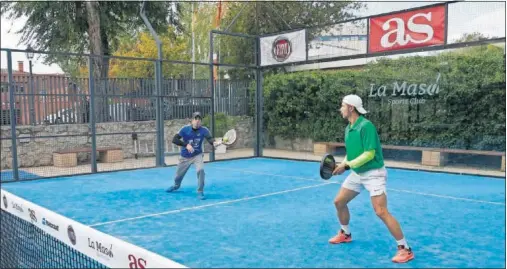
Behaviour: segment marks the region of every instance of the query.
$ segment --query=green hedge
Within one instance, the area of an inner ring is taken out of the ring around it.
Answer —
[[[503,49],[489,45],[440,54],[436,56],[419,56],[394,59],[382,59],[359,70],[301,72],[272,75],[264,79],[264,127],[270,135],[277,135],[288,139],[295,138],[310,138],[316,141],[343,141],[345,123],[339,112],[342,98],[347,94],[355,93],[362,97],[366,109],[370,112],[367,116],[377,127],[383,143],[387,144],[505,151],[505,99],[506,95],[505,80],[505,58]],[[376,93],[381,84],[386,86],[385,96],[379,97]],[[424,99],[424,103],[403,104],[415,99]],[[404,97],[400,90],[406,81]]]
[[[235,127],[237,122],[237,117],[229,116],[223,113],[215,113],[215,137],[220,137],[224,136],[227,131]],[[211,118],[209,114],[203,118],[202,124],[211,130]]]

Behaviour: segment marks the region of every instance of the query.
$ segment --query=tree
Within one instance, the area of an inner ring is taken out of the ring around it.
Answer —
[[[472,32],[474,33],[466,33],[462,34],[460,38],[456,39],[453,43],[462,43],[487,40],[497,38],[499,37],[492,36],[494,37],[489,37],[481,33],[477,32]],[[489,49],[494,49],[496,48],[500,50],[505,49],[505,44],[504,42],[500,42],[496,44],[490,44],[486,46],[474,46],[461,48],[454,50],[461,53],[473,53],[477,51],[481,51]]]
[[[258,35],[274,33],[295,29],[309,28],[335,23],[355,17],[352,11],[359,9],[365,5],[361,3],[349,1],[337,2],[301,1],[273,2],[239,2],[231,3],[228,7],[228,11],[220,24],[224,27],[229,26],[238,13],[243,9],[242,14],[236,20],[229,30],[235,32],[239,32],[254,35]]]
[[[181,17],[183,33],[187,42],[187,47],[191,54],[192,46],[192,31],[194,32],[195,46],[195,58],[197,62],[209,62],[209,32],[215,28],[213,22],[216,11],[216,3],[206,2],[195,2],[189,3],[182,3],[182,10]],[[192,13],[192,4],[194,7],[194,13]]]
[[[121,56],[157,59],[157,49],[155,41],[149,32],[141,32],[135,38],[124,38],[113,55],[117,56]],[[109,75],[112,77],[124,77],[155,78],[155,66],[153,61],[112,59]],[[158,34],[163,44],[163,59],[177,59],[183,61],[190,61],[190,56],[187,50],[186,41],[182,34],[175,33],[175,27],[169,27],[164,34]],[[163,78],[177,77],[181,74],[188,74],[193,67],[188,64],[173,64],[165,61],[162,65]]]
[[[474,33],[465,33],[461,35],[461,37],[456,40],[455,43],[460,43],[478,41],[491,39],[481,33],[477,32],[472,32]],[[493,38],[495,38],[494,36]]]
[[[298,1],[278,2],[273,2],[240,2],[230,3],[226,14],[221,23],[221,29],[229,27],[228,31],[248,34],[253,35],[274,34],[285,31],[307,28],[308,32],[307,40],[312,40],[314,36],[332,28],[336,28],[336,23],[345,20],[350,19],[354,17],[354,11],[363,7],[364,3],[347,1],[339,2]],[[253,40],[242,38],[227,36],[218,36],[216,42],[221,42],[216,46],[220,48],[220,62],[234,63],[239,64],[255,64],[254,48],[255,44]],[[238,69],[235,73],[232,69],[230,75],[236,73],[240,76],[246,75]]]
[[[89,53],[97,55],[110,55],[117,48],[120,37],[126,34],[132,35],[144,28],[144,23],[139,15],[141,5],[141,1],[107,1],[93,2],[89,1],[55,2],[48,1],[42,2],[22,2],[2,2],[1,9],[2,14],[8,14],[7,19],[17,19],[27,16],[26,24],[16,33],[22,34],[20,42],[42,51],[57,52]],[[156,31],[165,31],[169,25],[182,28],[176,16],[180,10],[179,5],[171,2],[148,2],[145,8],[148,17]],[[108,58],[98,58],[94,63],[96,78],[106,78],[108,71]],[[63,62],[63,68],[76,67],[68,62],[69,56],[58,56],[50,53],[45,59],[46,64]],[[85,59],[75,59],[81,63]]]
[[[41,2],[2,2],[1,9],[1,14],[8,14],[8,19],[18,19],[27,16],[26,24],[17,32],[22,34],[20,43],[24,43],[31,46],[35,49],[52,52],[66,52],[83,53],[88,52],[93,55],[108,56],[118,47],[119,37],[126,34],[134,34],[144,28],[144,22],[139,14],[142,1],[89,1],[53,2],[49,1]],[[145,12],[156,32],[165,31],[169,25],[180,26],[177,16],[179,9],[179,5],[172,2],[153,2],[146,3]],[[100,95],[108,89],[107,80],[109,69],[109,57],[93,57],[91,64],[96,82],[95,92]],[[78,64],[71,64],[68,59],[73,57],[50,54],[45,58],[45,64],[64,62],[63,68],[73,68],[65,72],[76,72],[76,67],[82,66],[87,59],[81,57],[76,60]],[[102,98],[96,98],[98,121],[102,120],[107,108]]]

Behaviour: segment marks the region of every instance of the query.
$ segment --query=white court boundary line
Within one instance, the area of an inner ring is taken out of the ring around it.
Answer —
[[[288,178],[301,179],[299,180],[315,181],[321,182],[324,180],[320,179],[317,179],[301,177],[286,175],[273,174],[248,170],[237,169],[227,168],[218,167],[214,167],[213,169],[224,170],[235,171],[239,172],[243,172],[253,174],[264,175],[280,177]],[[332,181],[328,181],[331,183],[337,184],[339,182]]]
[[[326,183],[320,184],[301,187],[293,189],[281,191],[265,194],[254,196],[237,199],[224,201],[216,203],[205,204],[205,205],[189,207],[180,209],[145,215],[134,217],[121,219],[117,220],[98,223],[93,224],[88,226],[93,227],[101,226],[109,224],[124,222],[132,220],[142,219],[157,216],[178,213],[185,211],[197,210],[203,208],[210,207],[218,205],[229,204],[261,198],[285,193],[293,192],[305,189],[314,188],[332,184],[336,184],[332,182],[328,182]]]
[[[434,194],[428,193],[424,193],[413,191],[408,190],[394,189],[388,188],[388,190],[407,193],[420,195],[427,196],[442,198],[456,200],[467,201],[472,202],[489,204],[500,205],[507,205],[504,203],[498,202],[494,202],[481,200],[465,198],[451,196]]]
[[[434,197],[454,200],[458,200],[472,202],[488,204],[501,205],[507,205],[504,203],[473,199],[450,196],[434,194],[400,189],[386,188],[387,190],[391,191],[407,193],[425,196],[429,196]],[[281,175],[253,171],[228,168],[214,168],[217,169],[235,171],[254,174],[265,175],[271,176],[282,177],[298,179],[310,181],[321,181],[323,180],[309,178]],[[340,184],[335,181],[330,183]]]

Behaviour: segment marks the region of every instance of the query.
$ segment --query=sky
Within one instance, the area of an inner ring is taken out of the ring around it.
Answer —
[[[467,1],[462,3],[452,4],[453,8],[449,8],[449,42],[465,33],[468,33],[476,31],[493,36],[505,37],[505,2],[490,3],[484,2],[471,2]],[[357,16],[366,16],[389,12],[438,3],[429,1],[419,2],[392,1],[390,2],[366,2],[367,7],[357,12]],[[24,49],[27,47],[23,44],[18,44],[20,40],[20,35],[14,33],[23,26],[25,19],[19,19],[15,21],[10,21],[2,13],[1,20],[1,30],[0,43],[2,48],[11,48]],[[50,73],[62,73],[62,70],[56,65],[47,66],[43,64],[41,59],[37,59],[37,54],[33,62],[33,72],[41,74]],[[25,69],[28,70],[28,61],[25,54],[21,53],[12,53],[13,69],[17,70],[17,61],[25,61]],[[0,63],[1,68],[7,68],[6,52],[1,52]]]
[[[23,26],[26,19],[20,19],[13,21],[9,20],[2,14],[0,23],[1,27],[0,44],[0,48],[21,49],[26,49],[26,45],[22,44],[18,44],[22,36],[14,33],[19,30]],[[41,59],[37,59],[37,54],[32,61],[32,69],[33,73],[43,74],[58,73],[63,73],[61,69],[57,65],[53,65],[49,66],[43,64]],[[17,70],[17,61],[24,61],[24,67],[25,71],[28,71],[28,60],[24,53],[12,53],[13,70]],[[2,69],[7,68],[7,59],[6,52],[2,51],[0,59],[0,65]]]

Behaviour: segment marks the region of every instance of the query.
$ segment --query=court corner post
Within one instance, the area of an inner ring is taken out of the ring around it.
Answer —
[[[162,82],[162,60],[160,54],[158,59],[155,64],[156,84],[156,137],[157,149],[156,156],[157,162],[156,160],[156,165],[160,167],[164,167],[166,165],[165,162],[164,124],[164,110],[163,105]]]
[[[162,53],[162,43],[159,37],[153,28],[147,17],[145,13],[146,1],[143,1],[140,11],[140,15],[144,23],[156,41],[158,53],[158,58],[155,63],[155,78],[156,94],[155,92],[156,99],[155,103],[156,117],[156,121],[155,125],[156,131],[156,166],[161,167],[166,166],[165,161],[164,129],[164,120],[162,86],[162,62],[163,58]]]
[[[254,157],[263,157],[262,144],[262,105],[263,101],[262,86],[262,78],[263,74],[260,62],[260,39],[259,35],[256,39],[256,53],[255,51],[256,57],[256,80],[255,103],[255,116],[254,114],[255,124],[256,136],[254,148]]]
[[[214,88],[214,83],[215,81],[213,69],[214,65],[213,64],[214,46],[213,41],[213,33],[214,32],[210,31],[210,37],[209,35],[210,41],[210,53],[209,57],[210,79],[210,90],[211,100],[210,125],[211,133],[212,137],[215,137],[215,114],[214,105],[215,107],[214,93],[215,89]],[[210,153],[209,158],[211,162],[215,161],[215,147],[210,147],[212,148]]]
[[[12,143],[11,150],[12,158],[13,180],[19,180],[18,159],[16,137],[16,116],[15,105],[14,84],[15,82],[13,78],[12,61],[12,53],[9,49],[7,52],[8,82],[9,100],[9,105],[11,136],[11,145]]]
[[[91,149],[92,147],[91,156],[91,173],[97,173],[97,161],[96,148],[97,150],[96,141],[96,129],[95,96],[95,82],[93,72],[93,58],[91,55],[88,57],[89,79],[89,92],[90,96],[89,105],[90,109],[89,110],[89,124],[91,140]]]

